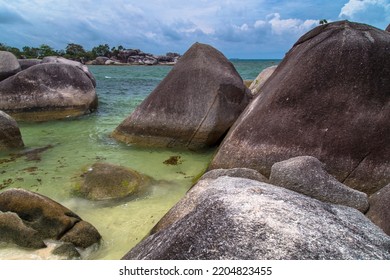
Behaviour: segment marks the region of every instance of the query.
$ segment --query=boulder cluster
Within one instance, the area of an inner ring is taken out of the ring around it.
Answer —
[[[344,21],[319,26],[301,37],[278,66],[262,72],[250,87],[250,102],[232,124],[209,165],[209,170],[190,190],[185,197],[164,216],[147,237],[125,255],[123,259],[390,259],[389,217],[390,147],[390,57],[387,52],[390,45],[390,33],[367,25]],[[197,74],[206,70],[192,66],[192,88],[187,84],[171,83],[175,78],[173,70],[161,88],[156,89],[116,131],[113,136],[128,142],[170,146],[174,143],[189,148],[201,148],[189,144],[193,140],[182,140],[183,133],[192,126],[187,123],[192,107],[175,101],[183,95],[190,99],[196,94],[204,92],[202,79]],[[176,66],[185,61],[187,69],[190,61],[196,66],[202,55],[207,56],[216,69],[220,65],[202,45],[194,45]],[[225,95],[237,101],[240,94],[226,94],[232,86],[218,86],[217,101]],[[220,107],[212,122],[221,122]],[[180,71],[182,81],[191,75]],[[220,143],[205,141],[203,146]],[[168,92],[176,92],[175,98],[170,97]],[[220,78],[224,85],[227,78]],[[162,126],[165,132],[158,132]],[[181,129],[179,123],[185,123]]]
[[[221,52],[208,45],[196,43],[183,55],[167,76],[156,88],[111,134],[116,139],[133,145],[182,148],[197,150],[219,146],[209,166],[208,170],[178,203],[160,220],[147,237],[125,255],[122,259],[390,259],[390,96],[390,33],[367,25],[345,21],[340,21],[318,26],[300,38],[278,66],[265,70],[248,89],[234,67]],[[0,235],[0,240],[34,248],[43,246],[43,238],[51,238],[83,247],[98,242],[100,235],[91,226],[69,210],[39,195],[16,190],[8,190],[0,194],[0,230],[6,234]],[[36,109],[30,105],[30,111],[64,107],[65,100],[72,100],[71,93],[62,92],[60,101],[53,101],[44,93],[38,91],[42,84],[55,90],[64,85],[56,80],[56,76],[73,78],[72,93],[77,92],[77,101],[84,100],[84,105],[72,103],[71,108],[86,108],[85,104],[95,104],[89,93],[93,83],[84,69],[61,62],[40,63],[19,72],[24,66],[14,63],[7,53],[8,69],[0,68],[0,75],[4,80],[0,82],[0,109],[10,114],[27,111],[11,104],[36,104],[41,96],[45,102]],[[79,190],[85,198],[96,200],[133,195],[148,179],[136,172],[108,164],[96,164],[83,174],[83,185]],[[0,112],[0,126],[7,128],[0,135],[0,148],[19,136],[14,121],[6,114]],[[140,51],[129,50],[123,57],[128,64],[152,59],[145,54],[141,60]],[[37,206],[36,201],[45,201],[49,208]],[[179,159],[173,158],[163,163],[172,164]],[[35,99],[29,98],[26,92],[34,92]],[[83,232],[90,238],[84,242]],[[55,224],[53,230],[44,227]],[[53,213],[57,218],[44,216]]]
[[[126,49],[119,51],[118,56],[112,57],[107,57],[101,56],[90,62],[88,64],[97,65],[145,65],[149,66],[154,65],[172,65],[176,64],[180,57],[180,54],[170,52],[165,55],[155,55],[148,53],[146,53],[138,49]]]

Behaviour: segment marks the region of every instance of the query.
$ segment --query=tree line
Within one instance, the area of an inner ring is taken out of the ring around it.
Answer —
[[[71,43],[66,46],[65,50],[56,50],[49,46],[50,45],[43,44],[38,47],[33,47],[25,46],[21,49],[4,44],[0,42],[0,51],[7,51],[12,53],[18,58],[24,58],[29,59],[34,58],[39,59],[48,56],[59,56],[74,60],[77,60],[83,62],[92,60],[99,56],[114,57],[118,56],[119,52],[126,49],[122,46],[119,46],[110,48],[108,44],[101,45],[94,47],[90,50],[85,50],[84,47],[78,44]]]

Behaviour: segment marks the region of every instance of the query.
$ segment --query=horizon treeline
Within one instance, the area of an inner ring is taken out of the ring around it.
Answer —
[[[82,45],[71,43],[68,44],[64,50],[56,50],[49,46],[50,45],[43,44],[38,47],[25,46],[21,49],[4,44],[0,42],[0,51],[7,51],[13,53],[17,58],[22,59],[40,59],[47,56],[59,56],[74,60],[84,61],[88,61],[93,60],[97,57],[101,56],[110,57],[118,56],[120,51],[127,50],[121,45],[114,47],[110,48],[109,44],[103,44],[94,47],[90,50],[86,50]]]

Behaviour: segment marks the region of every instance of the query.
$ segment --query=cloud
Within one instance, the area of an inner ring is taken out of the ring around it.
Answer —
[[[372,24],[375,24],[381,27],[385,27],[390,20],[390,0],[349,0],[342,8],[339,15],[339,18],[344,18],[356,21],[363,22],[370,20]]]
[[[82,44],[87,50],[100,44],[108,44],[112,47],[120,45],[130,48],[139,48],[147,52],[161,54],[170,51],[184,53],[195,41],[211,44],[229,56],[261,57],[265,51],[281,58],[295,42],[298,38],[318,24],[319,20],[324,18],[330,21],[337,19],[339,14],[346,18],[371,24],[376,23],[381,16],[380,24],[386,21],[383,15],[389,14],[388,6],[389,0],[337,0],[331,1],[309,0],[245,0],[205,0],[193,1],[171,0],[153,0],[141,2],[122,0],[89,0],[71,1],[55,0],[20,0],[4,1],[0,0],[0,25],[8,25],[2,29],[1,42],[21,48],[26,45],[33,46],[47,44],[57,49],[64,49],[68,43]],[[373,15],[375,11],[380,14]]]
[[[3,3],[0,3],[0,25],[7,24],[7,25],[14,24],[24,24],[28,23],[28,21],[16,11],[12,8],[7,6]]]

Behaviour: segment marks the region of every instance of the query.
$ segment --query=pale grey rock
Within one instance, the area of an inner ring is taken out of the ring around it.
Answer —
[[[352,189],[338,181],[332,176],[325,171],[324,166],[319,160],[314,157],[308,156],[300,156],[276,163],[271,167],[270,183],[279,186],[286,188],[311,197],[326,202],[343,205],[355,208],[364,213],[368,210],[369,205],[368,201],[368,197],[365,193]]]
[[[277,65],[272,66],[268,67],[261,71],[254,81],[250,84],[249,88],[252,94],[253,95],[257,95],[264,84],[273,73],[277,67]]]
[[[125,259],[234,259],[238,260],[255,259],[301,259],[390,259],[390,237],[385,234],[359,211],[350,207],[325,203],[283,188],[247,179],[227,177],[220,177],[215,180],[201,180],[188,192],[184,198],[167,213],[159,223],[164,224],[157,231],[142,241],[122,258]]]
[[[200,179],[200,180],[211,179],[217,179],[218,177],[225,176],[233,177],[244,178],[250,179],[262,182],[268,182],[268,179],[257,171],[252,169],[246,168],[233,168],[231,169],[217,169],[211,170],[204,174]]]
[[[389,208],[390,202],[390,183],[377,192],[369,197],[370,208],[366,215],[371,221],[383,230],[386,234],[390,235],[390,206]]]
[[[21,68],[19,63],[15,55],[10,52],[6,51],[0,51],[0,81],[1,81],[21,71]]]

